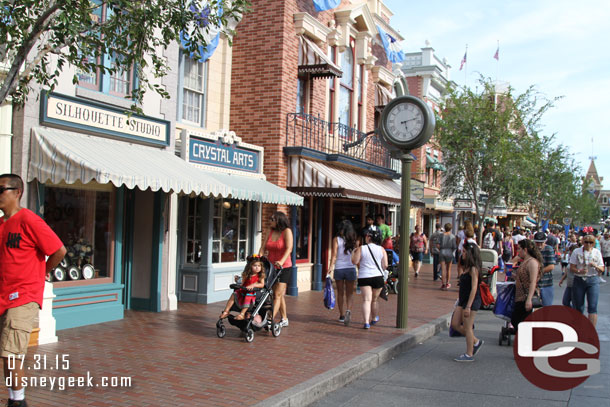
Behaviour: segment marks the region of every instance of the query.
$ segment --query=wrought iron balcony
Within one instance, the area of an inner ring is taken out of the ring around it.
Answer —
[[[384,170],[392,170],[392,164],[389,150],[382,145],[376,135],[362,132],[339,122],[327,122],[313,115],[297,113],[287,113],[286,132],[287,136],[286,141],[286,147],[305,147],[325,154],[349,157],[380,168]]]

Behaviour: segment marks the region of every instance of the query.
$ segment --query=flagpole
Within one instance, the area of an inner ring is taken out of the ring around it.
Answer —
[[[497,83],[499,79],[499,40],[497,40],[497,49],[496,53],[497,59],[496,57],[497,62],[497,66],[496,83]]]
[[[464,85],[466,88],[467,84],[467,67],[468,63],[467,54],[468,44],[466,44],[465,57],[465,61],[464,65],[465,69],[465,83]]]

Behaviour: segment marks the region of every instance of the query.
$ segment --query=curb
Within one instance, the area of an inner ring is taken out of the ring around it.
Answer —
[[[352,382],[369,371],[378,367],[393,358],[397,355],[432,337],[442,330],[447,328],[452,314],[448,314],[416,328],[365,353],[341,365],[260,402],[254,407],[303,407],[318,401],[327,394]]]

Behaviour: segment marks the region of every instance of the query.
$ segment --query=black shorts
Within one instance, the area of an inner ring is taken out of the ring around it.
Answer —
[[[379,276],[377,277],[363,278],[359,278],[358,281],[358,286],[361,287],[366,286],[370,286],[374,289],[378,289],[383,287],[384,285],[383,277]]]
[[[608,267],[610,267],[610,257],[603,257],[603,261],[605,266]]]
[[[292,267],[286,267],[288,268],[283,268],[279,277],[279,278],[278,282],[288,284],[290,283],[291,275],[291,271]]]

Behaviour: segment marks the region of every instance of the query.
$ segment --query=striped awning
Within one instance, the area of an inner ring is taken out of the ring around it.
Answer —
[[[261,178],[221,173],[199,169],[166,150],[93,136],[46,128],[33,128],[31,137],[29,166],[27,179],[58,184],[62,181],[69,184],[79,181],[85,184],[93,180],[102,184],[111,183],[118,187],[123,185],[130,189],[146,190],[170,192],[247,200],[274,204],[303,205],[302,197],[279,187]]]
[[[335,64],[330,59],[317,45],[305,37],[300,35],[299,40],[299,48],[298,71],[299,74],[307,74],[314,78],[319,78],[342,77],[342,70]]]
[[[294,158],[291,163],[288,189],[301,195],[306,196],[332,197],[339,198],[348,198],[394,205],[401,203],[401,186],[390,179],[379,178],[342,168],[333,167],[324,163]]]
[[[389,90],[384,86],[378,83],[376,84],[375,103],[375,107],[382,107],[388,104],[391,100],[395,98],[393,92]]]

